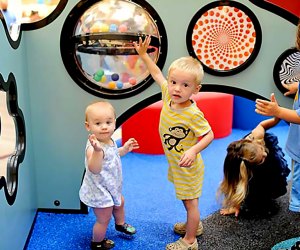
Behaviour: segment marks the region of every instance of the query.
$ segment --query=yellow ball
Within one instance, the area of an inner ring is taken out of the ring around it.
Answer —
[[[100,30],[98,31],[103,32],[109,32],[109,25],[105,24],[102,23],[100,27]]]
[[[107,77],[104,75],[103,75],[100,81],[101,83],[105,83],[107,81]]]

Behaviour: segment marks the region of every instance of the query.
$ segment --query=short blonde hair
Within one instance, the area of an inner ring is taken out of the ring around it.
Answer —
[[[171,70],[175,69],[179,69],[184,71],[195,76],[195,80],[198,85],[201,85],[204,75],[204,73],[202,65],[200,61],[190,56],[186,56],[188,57],[182,57],[172,62],[168,70],[168,75],[169,75]]]
[[[85,121],[87,122],[89,114],[89,112],[93,109],[102,108],[106,108],[111,109],[111,110],[116,118],[115,108],[114,110],[114,108],[111,103],[110,103],[106,101],[96,101],[94,102],[93,102],[86,107],[85,114]]]

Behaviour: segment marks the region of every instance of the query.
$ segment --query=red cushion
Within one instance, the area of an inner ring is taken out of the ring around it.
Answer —
[[[135,114],[124,123],[122,125],[122,143],[133,137],[139,141],[140,148],[133,151],[135,152],[149,154],[164,154],[159,135],[158,126],[160,113],[162,105],[162,100],[148,106]],[[210,124],[214,133],[215,138],[220,138],[225,137],[231,134],[232,130],[233,104],[233,95],[229,94],[213,92],[201,92],[193,97],[201,111],[202,111]]]

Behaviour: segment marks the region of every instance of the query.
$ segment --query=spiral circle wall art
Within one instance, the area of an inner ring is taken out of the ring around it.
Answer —
[[[260,25],[256,17],[252,11],[245,6],[235,1],[215,1],[205,6],[196,13],[190,22],[187,32],[186,38],[186,42],[189,54],[201,61],[205,71],[210,74],[224,76],[236,74],[243,70],[253,62],[257,55],[261,46],[261,38],[262,34]]]
[[[283,93],[287,92],[287,89],[283,87],[282,83],[289,84],[295,82],[299,82],[300,80],[300,51],[299,51],[294,47],[295,48],[290,48],[283,52],[278,58],[275,63],[273,70],[273,77],[275,84],[279,90]]]

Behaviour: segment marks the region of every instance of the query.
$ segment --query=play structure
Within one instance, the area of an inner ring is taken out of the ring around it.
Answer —
[[[195,100],[211,125],[217,140],[231,133],[232,128],[252,129],[258,118],[253,115],[253,101],[257,98],[269,99],[271,91],[275,93],[278,103],[284,107],[291,107],[293,99],[283,96],[282,84],[299,79],[298,69],[299,53],[293,50],[295,30],[300,14],[299,1],[287,0],[211,1],[207,0],[186,2],[178,0],[61,0],[29,1],[38,4],[57,2],[56,8],[44,18],[28,23],[18,22],[16,32],[11,34],[2,12],[0,16],[0,88],[2,100],[1,125],[1,138],[6,138],[11,130],[9,147],[1,142],[3,159],[0,169],[0,191],[1,195],[0,210],[1,250],[23,249],[30,234],[38,212],[73,213],[84,213],[88,210],[80,203],[78,192],[84,172],[83,154],[87,136],[84,126],[84,109],[90,103],[99,100],[111,101],[116,110],[117,123],[123,130],[123,138],[137,135],[141,148],[140,154],[163,154],[158,134],[158,125],[161,103],[157,97],[160,91],[133,49],[133,42],[150,35],[152,43],[148,52],[166,75],[168,67],[174,59],[187,55],[194,56],[203,63],[205,74],[202,91]],[[21,9],[20,4],[28,1],[9,0],[12,10]]]

